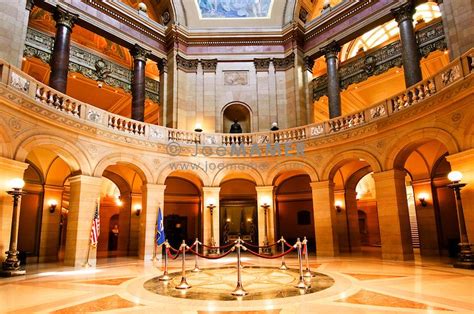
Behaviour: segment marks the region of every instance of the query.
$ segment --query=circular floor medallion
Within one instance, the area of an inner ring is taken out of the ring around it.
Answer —
[[[198,273],[186,272],[187,281],[192,288],[185,290],[179,290],[174,288],[181,283],[181,272],[170,273],[171,280],[167,282],[160,281],[158,277],[149,280],[144,283],[144,288],[156,294],[173,297],[186,299],[231,301],[238,299],[230,294],[235,289],[237,280],[237,273],[235,267],[226,267],[222,268],[207,268]],[[264,267],[246,266],[242,271],[242,282],[244,288],[249,294],[241,299],[246,300],[255,300],[270,299],[290,297],[314,293],[328,288],[334,285],[334,280],[330,277],[321,273],[315,272],[315,276],[310,279],[311,287],[305,290],[296,288],[295,287],[299,281],[299,272],[295,269],[291,269],[283,271],[276,268]]]

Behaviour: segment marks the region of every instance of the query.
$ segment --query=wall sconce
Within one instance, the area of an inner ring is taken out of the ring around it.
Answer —
[[[338,200],[335,203],[335,208],[338,214],[339,213],[342,211],[342,201]]]
[[[271,199],[268,197],[265,196],[261,198],[261,203],[262,203],[261,207],[267,207],[267,208],[271,206],[270,203],[271,205]]]
[[[203,131],[201,123],[196,123],[194,131],[197,132],[201,132]]]
[[[427,205],[428,194],[426,193],[420,193],[418,196],[418,198],[422,207],[426,207]]]
[[[57,201],[55,200],[50,200],[48,201],[49,211],[50,213],[54,213],[57,207]]]
[[[121,200],[121,196],[119,195],[117,196],[116,197],[116,201],[115,201],[117,206],[121,207],[122,205],[123,207],[123,201]]]
[[[140,216],[141,212],[141,206],[137,204],[137,205],[134,206],[135,214],[136,216]]]

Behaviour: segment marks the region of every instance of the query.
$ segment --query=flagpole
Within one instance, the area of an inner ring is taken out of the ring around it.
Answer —
[[[91,245],[89,243],[88,247],[86,259],[86,262],[81,266],[85,268],[90,268],[92,266],[89,262],[90,252]]]

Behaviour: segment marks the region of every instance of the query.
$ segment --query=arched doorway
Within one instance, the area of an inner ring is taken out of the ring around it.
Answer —
[[[222,183],[220,191],[220,245],[224,245],[235,240],[240,236],[243,240],[254,244],[258,244],[258,224],[257,197],[256,186],[254,182],[246,179],[232,179]]]
[[[193,243],[196,238],[201,238],[201,185],[199,179],[189,174],[185,174],[187,178],[183,178],[184,173],[167,176],[165,183],[166,187],[164,197],[164,227],[166,236],[170,244],[176,248],[180,246],[183,240],[186,240],[186,243]]]
[[[248,133],[252,132],[252,126],[251,111],[249,107],[243,103],[235,102],[236,103],[231,103],[227,105],[223,108],[222,114],[223,128],[223,133],[229,133],[231,126],[235,122],[233,121],[238,121],[242,129],[242,133]]]
[[[312,192],[310,184],[311,180],[310,176],[306,174],[301,174],[275,181],[277,185],[275,193],[276,195],[276,222],[277,220],[276,236],[277,240],[282,236],[290,243],[295,243],[298,237],[302,239],[306,236],[309,242],[308,248],[314,252],[315,246],[315,234],[313,214],[313,205]]]

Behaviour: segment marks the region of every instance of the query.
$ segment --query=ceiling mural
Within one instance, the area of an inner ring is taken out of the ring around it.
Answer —
[[[222,19],[223,18],[267,18],[269,17],[274,0],[195,0],[200,13],[200,17],[205,19],[212,18]]]

